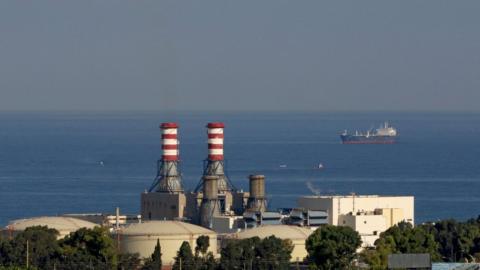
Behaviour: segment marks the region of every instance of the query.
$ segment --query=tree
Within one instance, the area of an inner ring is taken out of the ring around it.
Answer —
[[[209,236],[201,235],[203,236],[199,236],[196,241],[195,254],[197,256],[198,256],[200,252],[203,256],[206,254],[210,244],[209,241],[210,241]]]
[[[243,269],[244,260],[248,260],[244,256],[243,250],[240,244],[241,240],[228,240],[225,245],[221,250],[220,267],[222,269]]]
[[[438,250],[443,260],[448,262],[467,261],[474,261],[475,254],[480,250],[478,247],[478,243],[480,243],[480,224],[477,219],[471,219],[465,222],[458,222],[452,219],[439,221],[433,224],[425,225],[425,226],[435,237],[435,239],[438,243]]]
[[[52,268],[56,261],[60,258],[61,250],[57,241],[58,231],[54,229],[50,229],[45,226],[35,226],[26,228],[24,231],[16,235],[14,239],[6,241],[6,240],[1,241],[0,246],[0,265],[27,266],[27,252],[28,254],[28,265],[31,267],[36,267],[42,269],[47,269]]]
[[[220,269],[247,269],[252,270],[275,269],[288,269],[290,262],[293,245],[290,240],[283,240],[273,236],[271,236],[261,240],[257,237],[239,240],[231,240],[226,243],[225,247],[221,249]]]
[[[63,249],[63,254],[62,267],[65,269],[85,269],[85,267],[95,267],[95,269],[115,269],[117,266],[117,252],[113,240],[110,236],[107,228],[99,227],[95,227],[91,229],[82,228],[70,234],[64,239],[60,241],[60,245]]]
[[[375,243],[375,249],[369,249],[362,252],[361,259],[368,264],[369,264],[372,269],[382,269],[386,268],[388,256],[389,254],[400,253],[429,253],[433,261],[437,261],[441,258],[438,252],[438,245],[435,241],[435,236],[427,225],[423,225],[414,227],[409,223],[405,222],[401,222],[381,234],[379,238]]]
[[[157,241],[157,242],[153,252],[151,256],[145,263],[143,268],[141,269],[150,270],[160,270],[162,266],[162,262],[161,258],[162,254],[161,252],[161,248],[160,243],[158,238]]]
[[[327,225],[327,226],[319,228],[306,239],[306,248],[308,252],[308,259],[312,265],[322,270],[339,269],[351,269],[352,263],[356,256],[356,250],[361,246],[361,240],[359,234],[349,227]]]
[[[118,255],[118,265],[117,269],[120,270],[140,269],[141,265],[141,261],[140,257],[138,253],[124,253]],[[146,268],[141,268],[144,269]]]
[[[180,270],[180,264],[182,270],[195,270],[196,268],[194,257],[192,251],[190,244],[186,241],[184,241],[181,246],[175,258],[174,264],[172,269],[175,270]]]
[[[281,269],[289,269],[291,256],[291,252],[293,251],[293,245],[290,240],[283,240],[272,235],[262,240],[257,247],[256,252],[257,258],[256,264],[259,270]]]
[[[212,270],[216,268],[216,261],[214,257],[212,252],[208,252],[208,249],[210,245],[210,240],[209,236],[206,236],[202,235],[197,238],[196,242],[195,253],[195,257],[194,259],[197,266],[197,269],[202,270]]]

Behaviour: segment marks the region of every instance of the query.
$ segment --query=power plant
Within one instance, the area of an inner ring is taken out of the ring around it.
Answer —
[[[295,246],[292,255],[292,260],[301,260],[306,256],[305,241],[315,228],[327,224],[351,227],[359,233],[364,247],[371,247],[382,232],[402,221],[414,224],[414,196],[385,196],[352,194],[348,196],[302,196],[298,199],[296,208],[287,208],[274,211],[268,208],[265,175],[253,174],[245,177],[244,182],[249,188],[248,192],[236,188],[228,176],[224,155],[225,125],[219,122],[207,123],[206,139],[208,143],[206,149],[207,158],[203,162],[203,171],[199,170],[199,182],[191,191],[184,187],[180,167],[181,159],[179,145],[181,130],[177,123],[167,122],[160,125],[161,156],[157,163],[157,172],[151,186],[141,194],[140,216],[125,215],[120,216],[118,208],[115,216],[100,214],[71,214],[60,217],[41,217],[12,222],[3,232],[11,236],[29,226],[44,225],[57,229],[63,237],[80,226],[89,227],[100,225],[109,226],[120,242],[119,248],[124,252],[139,253],[143,258],[150,255],[158,239],[167,247],[164,255],[167,263],[173,263],[176,252],[184,240],[194,247],[197,237],[208,234],[212,253],[217,255],[217,235],[220,242],[226,239],[242,239],[256,236],[262,238],[274,235],[282,239],[290,239]]]
[[[179,164],[180,160],[178,138],[180,126],[176,123],[164,123],[160,124],[162,147],[162,156],[158,163],[157,174],[153,183],[150,188],[141,194],[141,215],[144,220],[179,220],[201,225],[205,227],[214,229],[219,217],[230,217],[241,216],[246,210],[259,211],[265,211],[266,207],[264,183],[264,177],[252,178],[251,188],[253,196],[249,193],[237,190],[229,179],[226,173],[223,147],[224,143],[224,124],[219,122],[207,123],[208,156],[204,161],[203,174],[198,184],[193,191],[186,192],[183,187]]]
[[[289,224],[297,226],[314,228],[326,224],[350,226],[360,232],[363,242],[371,245],[378,237],[378,233],[385,230],[402,220],[413,223],[413,197],[345,196],[320,196],[315,197],[305,196],[299,199],[297,208],[269,211],[265,186],[266,176],[254,174],[248,176],[249,191],[245,192],[236,188],[228,177],[224,154],[225,124],[217,121],[206,124],[207,156],[203,163],[203,172],[197,185],[192,191],[185,191],[183,187],[181,173],[178,166],[180,161],[178,138],[179,125],[175,123],[161,123],[162,156],[158,163],[158,173],[150,189],[141,195],[141,215],[143,220],[177,220],[196,224],[220,233],[234,233],[241,229],[254,228],[269,225]],[[351,208],[345,207],[347,203],[351,203]]]

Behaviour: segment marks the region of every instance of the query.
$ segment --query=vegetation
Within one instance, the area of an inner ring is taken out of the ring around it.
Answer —
[[[476,219],[471,219],[465,222],[458,222],[454,220],[445,220],[423,226],[435,236],[435,241],[439,244],[438,251],[440,254],[442,260],[448,262],[480,262],[480,216]]]
[[[157,242],[153,252],[150,258],[146,259],[142,268],[142,270],[160,270],[162,267],[162,263],[161,256],[162,256],[160,243],[158,238],[157,241]]]
[[[388,254],[397,253],[429,253],[433,261],[456,262],[480,262],[480,217],[464,222],[458,222],[454,220],[444,220],[434,223],[423,224],[415,227],[408,223],[400,223],[381,234],[379,239],[375,242],[375,248],[363,251],[360,258],[373,269],[386,269]]]
[[[62,252],[58,242],[56,240],[58,233],[56,230],[41,226],[29,227],[28,229],[17,235],[11,240],[2,240],[0,243],[0,265],[11,267],[12,270],[14,266],[32,266],[44,269],[48,269],[53,268],[54,264],[60,260]]]
[[[115,245],[112,238],[110,236],[107,228],[97,227],[90,229],[82,228],[73,233],[72,233],[60,241],[60,245],[63,250],[63,254],[62,267],[66,267],[66,269],[84,269],[86,265],[97,266],[96,269],[100,268],[105,269],[116,269],[117,265],[117,253]]]
[[[327,225],[318,229],[312,234],[308,238],[306,241],[306,247],[308,254],[308,260],[312,269],[330,270],[337,269],[351,269],[353,262],[356,257],[356,250],[361,246],[361,240],[359,234],[349,227]]]
[[[58,232],[55,230],[40,226],[26,228],[26,230],[16,235],[13,239],[9,240],[4,239],[0,241],[0,267],[7,269],[22,269],[21,267],[28,269],[79,269],[91,268],[100,269],[117,269],[117,252],[112,239],[110,237],[107,229],[98,227],[91,229],[81,229],[73,233],[61,240],[57,240]]]
[[[190,244],[186,241],[184,241],[181,246],[178,252],[172,269],[175,270],[181,269],[186,270],[195,270],[196,266],[194,258]]]
[[[212,252],[208,252],[208,249],[210,244],[210,240],[208,236],[201,236],[196,239],[195,257],[195,264],[197,265],[197,269],[200,270],[213,270],[217,268],[217,264],[213,254]]]
[[[424,226],[420,226],[414,227],[409,223],[402,222],[381,234],[379,239],[376,242],[376,248],[373,250],[365,250],[361,255],[362,259],[374,269],[385,269],[387,264],[387,259],[389,254],[398,253],[428,253],[432,255],[432,260],[437,261],[440,257],[438,251],[438,245],[433,234]]]
[[[262,240],[257,237],[240,240],[230,240],[221,251],[221,256],[219,268],[222,269],[245,269],[256,270],[279,269],[289,269],[292,249],[293,251],[293,244],[288,240],[282,240],[273,236],[271,236]]]
[[[325,226],[318,229],[306,240],[307,258],[304,264],[308,264],[311,269],[352,269],[357,262],[368,264],[370,269],[386,269],[388,255],[395,253],[429,253],[433,261],[456,262],[480,262],[480,217],[463,222],[452,220],[443,220],[438,222],[419,225],[414,227],[408,223],[400,223],[381,234],[373,248],[362,251],[358,257],[356,252],[361,244],[359,234],[348,227],[334,226]],[[87,269],[123,270],[128,269],[157,270],[162,268],[162,254],[159,239],[151,256],[143,261],[138,254],[120,254],[106,228],[81,229],[57,241],[58,234],[56,230],[40,226],[28,228],[11,239],[0,238],[0,270]],[[222,257],[217,261],[209,250],[209,236],[201,236],[197,239],[194,252],[188,242],[183,242],[177,253],[173,269],[193,270],[215,270],[238,269],[260,270],[275,269],[289,269],[293,247],[292,242],[271,236],[263,239],[257,237],[240,240],[231,239],[225,242],[220,252]]]
[[[144,270],[146,268],[142,268],[142,261],[138,253],[132,253],[134,254],[128,253],[120,253],[118,256],[118,270],[140,269]]]

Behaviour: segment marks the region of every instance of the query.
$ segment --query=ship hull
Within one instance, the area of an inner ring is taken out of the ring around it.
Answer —
[[[394,136],[373,136],[353,135],[340,135],[343,144],[394,144],[397,142],[397,138]]]

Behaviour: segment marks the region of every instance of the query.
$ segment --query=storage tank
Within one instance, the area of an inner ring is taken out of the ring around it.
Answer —
[[[313,233],[313,230],[307,228],[295,226],[283,225],[264,225],[255,228],[244,230],[240,232],[236,233],[230,235],[231,238],[240,239],[245,239],[254,237],[258,237],[262,239],[273,235],[278,238],[283,239],[287,239],[291,240],[294,247],[291,256],[291,262],[302,261],[308,254],[306,250],[305,243],[306,239]]]
[[[10,222],[8,226],[5,229],[5,233],[10,233],[10,232],[14,235],[25,230],[26,228],[36,226],[46,226],[52,229],[56,229],[59,233],[58,239],[63,238],[71,233],[76,231],[82,228],[86,228],[91,229],[99,225],[91,222],[75,218],[69,217],[50,217],[36,217],[32,218],[15,220]]]
[[[248,199],[247,208],[250,211],[258,211],[262,212],[266,210],[265,189],[265,176],[263,175],[250,175],[249,178],[250,194]]]
[[[212,227],[212,217],[220,215],[220,207],[218,199],[218,187],[217,182],[218,184],[219,177],[215,175],[207,175],[203,177],[203,197],[201,207],[201,212],[200,221],[202,226],[210,228]]]
[[[162,257],[162,261],[164,265],[173,264],[176,255],[183,241],[188,241],[193,251],[196,245],[196,239],[200,236],[205,235],[210,238],[210,245],[208,250],[217,256],[217,236],[215,232],[199,226],[178,221],[150,221],[145,223],[132,224],[122,229],[118,232],[120,241],[120,248],[122,253],[139,253],[140,257],[145,258],[150,257],[153,252],[158,239],[161,245]]]

